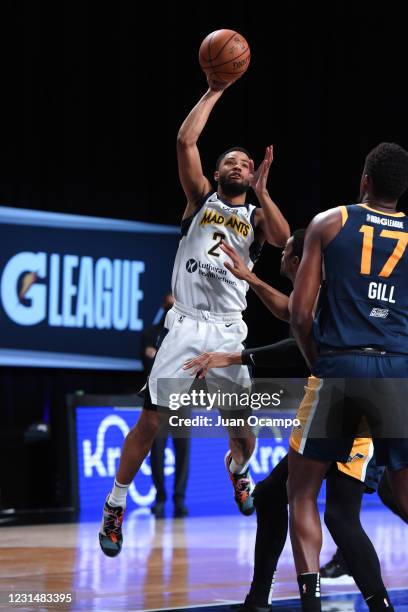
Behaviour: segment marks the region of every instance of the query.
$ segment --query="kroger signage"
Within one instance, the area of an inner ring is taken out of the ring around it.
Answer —
[[[140,409],[117,409],[110,407],[78,406],[75,410],[77,455],[76,460],[79,505],[82,513],[100,512],[104,499],[111,488],[116,472],[124,439],[139,417]],[[187,503],[191,515],[220,514],[230,514],[236,512],[232,489],[224,464],[224,455],[228,448],[227,433],[224,438],[192,437],[191,442],[191,451],[190,472],[187,490]],[[265,477],[287,452],[288,440],[276,437],[258,439],[256,449],[251,462],[251,471],[256,481]],[[149,457],[143,463],[140,471],[129,489],[127,507],[128,511],[150,507],[155,498],[155,489],[152,483]],[[168,498],[171,499],[173,491],[175,460],[171,439],[168,440],[165,456],[165,476]],[[203,484],[203,478],[207,479],[211,474],[211,504],[206,503],[207,485]]]
[[[140,369],[141,365],[138,356],[140,332],[152,323],[164,295],[170,289],[171,267],[180,233],[177,227],[7,208],[0,206],[0,236],[2,248],[0,254],[0,364],[131,369]]]

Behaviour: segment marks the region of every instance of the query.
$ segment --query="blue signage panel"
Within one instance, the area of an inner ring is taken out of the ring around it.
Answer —
[[[112,487],[124,439],[130,428],[136,423],[141,409],[117,409],[109,407],[77,407],[76,415],[77,457],[80,513],[92,515],[94,511],[99,512],[106,496]],[[191,442],[190,473],[187,490],[187,503],[191,515],[230,514],[237,512],[233,499],[232,487],[224,465],[224,457],[228,447],[227,435],[223,438],[192,437]],[[251,462],[251,469],[254,479],[258,481],[267,476],[271,470],[287,452],[288,440],[260,438],[257,443],[257,447]],[[155,500],[155,489],[152,483],[149,456],[143,464],[139,473],[129,489],[127,509],[132,510],[150,506]],[[165,458],[165,476],[168,499],[172,499],[174,478],[175,460],[171,439],[169,438]]]
[[[140,408],[86,407],[75,408],[76,420],[77,470],[79,494],[79,503],[82,517],[93,519],[98,518],[106,496],[111,489],[118,465],[124,438],[136,422],[140,413]],[[216,515],[227,515],[237,512],[233,497],[232,487],[224,465],[224,457],[228,447],[227,434],[225,438],[193,437],[191,443],[190,473],[186,495],[186,501],[191,516]],[[277,463],[284,457],[288,449],[288,437],[259,437],[257,441],[256,449],[251,462],[251,472],[256,482],[266,477]],[[129,490],[127,505],[127,510],[146,509],[155,501],[155,489],[152,482],[149,457],[147,457]],[[172,498],[174,481],[175,459],[171,438],[168,439],[165,457],[165,479],[168,500]],[[379,503],[378,495],[369,495],[364,498],[366,506]],[[319,497],[319,502],[324,502],[325,485]]]
[[[178,227],[0,207],[0,240],[2,246],[0,256],[0,364],[9,365],[141,370],[139,358],[140,335],[144,327],[151,325],[166,292],[170,290],[172,265],[180,235]]]

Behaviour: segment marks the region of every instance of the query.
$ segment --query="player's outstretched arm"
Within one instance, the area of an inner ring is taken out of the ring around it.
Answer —
[[[272,368],[277,366],[294,367],[302,366],[303,360],[294,338],[290,338],[265,346],[245,349],[241,352],[230,353],[226,352],[206,352],[184,363],[183,370],[191,370],[191,375],[204,378],[210,369],[228,367],[232,365],[248,365],[269,367]]]
[[[233,247],[223,242],[221,242],[221,248],[230,258],[233,263],[225,262],[224,266],[236,277],[247,282],[261,300],[274,316],[285,321],[289,321],[290,317],[289,310],[289,297],[269,285],[258,278],[256,274],[250,271]]]
[[[250,180],[250,184],[253,189],[262,208],[256,211],[255,223],[258,231],[261,235],[261,240],[266,240],[269,244],[279,247],[284,247],[290,235],[290,226],[278,207],[271,198],[267,188],[268,173],[273,160],[273,146],[269,145],[266,150],[264,159],[256,171],[253,160],[250,161],[251,176]]]
[[[184,214],[183,219],[194,213],[198,201],[211,190],[211,182],[203,175],[201,160],[197,144],[198,139],[202,132],[206,124],[213,107],[221,96],[228,83],[221,89],[209,80],[209,89],[190,112],[182,124],[178,133],[177,140],[177,154],[179,175],[180,181],[187,198],[188,204]]]
[[[184,370],[191,370],[191,376],[196,376],[201,379],[205,377],[209,370],[213,368],[220,368],[227,367],[238,364],[242,364],[241,352],[206,352],[193,359],[186,361],[183,367]]]

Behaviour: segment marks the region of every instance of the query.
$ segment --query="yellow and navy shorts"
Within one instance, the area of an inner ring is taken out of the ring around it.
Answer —
[[[337,462],[343,466],[340,470],[362,480],[373,450],[369,438],[373,441],[376,465],[386,466],[391,470],[398,470],[408,466],[408,356],[362,354],[356,351],[320,355],[314,370],[314,375],[309,377],[304,396],[297,413],[300,425],[293,428],[289,444],[293,450],[309,458],[327,462]]]
[[[324,381],[314,376],[310,376],[305,391],[305,395],[301,403],[297,412],[296,417],[300,422],[300,426],[294,427],[291,434],[290,441],[290,445],[292,449],[299,453],[318,460],[326,460],[324,451],[331,447],[331,451],[338,452],[348,452],[348,457],[344,462],[337,461],[337,469],[344,474],[360,481],[365,482],[367,474],[367,469],[373,457],[374,451],[374,446],[371,438],[363,437],[359,438],[334,440],[316,439],[310,440],[308,437],[309,432],[318,407],[319,393],[322,387]],[[319,455],[319,445],[324,447]],[[308,452],[312,446],[312,453]],[[332,446],[336,445],[337,451]]]

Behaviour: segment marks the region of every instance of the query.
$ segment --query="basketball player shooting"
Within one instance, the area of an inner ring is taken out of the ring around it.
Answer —
[[[232,147],[220,155],[216,163],[214,178],[218,188],[214,190],[208,178],[204,176],[197,142],[214,106],[230,83],[219,83],[207,75],[209,89],[191,111],[180,128],[177,140],[177,154],[180,180],[187,199],[187,205],[181,221],[182,234],[175,260],[172,279],[172,291],[176,302],[166,317],[164,331],[147,386],[144,406],[138,422],[126,437],[114,485],[104,505],[103,519],[99,537],[102,550],[108,556],[116,556],[122,548],[122,524],[128,488],[148,453],[161,426],[172,414],[159,388],[158,380],[172,381],[182,393],[191,387],[190,374],[183,369],[183,363],[206,351],[241,351],[248,331],[241,312],[246,308],[247,283],[234,277],[224,266],[226,255],[220,247],[222,242],[234,247],[246,264],[251,268],[265,241],[277,247],[283,247],[290,235],[289,225],[269,195],[267,185],[268,174],[273,158],[273,146],[266,147],[265,158],[257,170],[248,151],[242,147]],[[249,515],[254,511],[252,493],[254,486],[248,466],[256,442],[249,427],[238,437],[234,431],[229,431],[230,449],[224,459],[233,485],[235,500],[242,514]],[[238,365],[234,367],[216,370],[220,379],[250,385],[248,366]],[[246,194],[251,186],[261,206],[246,203]],[[209,497],[203,503],[216,504],[216,500]]]

